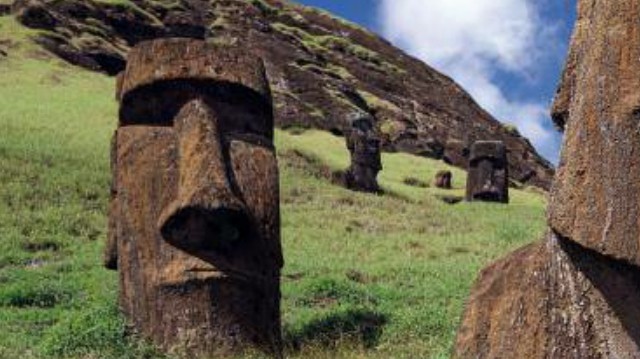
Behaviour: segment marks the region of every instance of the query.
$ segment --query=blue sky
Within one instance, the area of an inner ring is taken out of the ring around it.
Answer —
[[[575,14],[575,0],[299,0],[304,4],[322,8],[340,16],[360,24],[383,36],[412,55],[418,57],[454,79],[469,91],[479,103],[501,121],[515,124],[523,135],[527,136],[543,156],[556,164],[562,137],[553,127],[548,112],[564,62]]]

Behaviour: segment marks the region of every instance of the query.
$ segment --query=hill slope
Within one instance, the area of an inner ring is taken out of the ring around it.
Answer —
[[[435,194],[462,194],[466,173],[454,168],[454,191],[408,185],[410,177],[427,182],[437,170],[450,168],[440,162],[406,154],[384,154],[380,183],[390,195],[380,196],[350,192],[327,181],[321,173],[345,168],[349,160],[343,139],[326,132],[290,130],[275,133],[281,174],[282,236],[286,264],[283,273],[283,316],[287,358],[447,358],[465,298],[478,269],[517,247],[540,237],[544,228],[544,197],[534,192],[513,190],[511,205],[465,203],[450,207],[435,198]],[[117,104],[113,101],[114,79],[60,62],[26,39],[37,32],[20,27],[10,16],[0,17],[0,43],[9,55],[0,58],[0,265],[0,358],[89,359],[163,358],[134,338],[125,336],[126,328],[116,308],[117,275],[101,267],[101,254],[106,234],[106,212],[109,189],[109,141],[117,121]]]
[[[405,54],[381,38],[359,27],[315,9],[280,0],[15,0],[13,10],[22,23],[42,30],[37,36],[39,43],[70,62],[113,75],[124,69],[127,50],[139,41],[162,36],[186,36],[207,37],[210,41],[233,42],[265,58],[277,106],[276,120],[281,127],[300,126],[342,132],[347,116],[354,112],[367,112],[376,114],[386,150],[406,152],[446,161],[462,168],[466,167],[466,154],[471,143],[477,139],[504,140],[509,150],[510,176],[517,181],[548,188],[553,176],[553,169],[515,129],[501,124],[485,111],[455,82],[421,62]]]

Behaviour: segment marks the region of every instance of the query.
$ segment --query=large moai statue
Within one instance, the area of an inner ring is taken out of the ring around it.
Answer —
[[[503,142],[499,141],[477,141],[472,146],[470,151],[466,192],[466,201],[483,201],[509,203],[508,188],[508,166],[506,148]]]
[[[174,38],[143,42],[130,51],[126,70],[119,82],[120,120],[113,144],[112,158],[113,178],[109,241],[113,249],[106,254],[107,266],[118,269],[120,277],[120,306],[135,331],[169,352],[185,352],[193,356],[219,357],[257,349],[279,357],[281,352],[280,303],[280,273],[283,262],[280,240],[278,172],[273,143],[273,120],[271,95],[261,60],[248,55],[242,50],[215,47],[199,40]]]
[[[549,230],[544,240],[521,249],[483,270],[472,291],[457,337],[454,358],[556,358],[569,359],[640,358],[640,210],[640,76],[640,0],[579,0],[577,21],[571,43],[567,64],[553,108],[553,119],[566,131],[560,165],[552,190],[548,213]]]
[[[374,193],[381,192],[377,182],[377,175],[382,169],[380,146],[380,139],[375,127],[375,120],[369,115],[358,115],[349,120],[349,128],[345,131],[347,147],[351,156],[351,164],[345,174],[345,181],[348,188],[358,191]]]

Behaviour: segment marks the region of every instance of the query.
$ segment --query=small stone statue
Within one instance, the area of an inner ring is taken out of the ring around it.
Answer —
[[[451,189],[452,187],[452,175],[451,171],[445,170],[441,170],[436,173],[435,179],[434,183],[435,187],[443,189]]]
[[[118,268],[120,275],[120,306],[135,331],[169,352],[180,351],[196,357],[202,355],[208,357],[234,355],[249,349],[258,349],[275,356],[281,356],[280,297],[280,273],[283,262],[280,239],[278,168],[272,140],[273,134],[272,100],[262,61],[236,49],[216,47],[199,40],[172,38],[139,43],[129,54],[127,68],[120,80],[117,91],[120,102],[120,122],[114,138],[112,154],[113,185],[111,193],[109,244],[106,257],[108,268]]]
[[[505,145],[500,141],[478,141],[473,144],[470,154],[467,184],[466,201],[481,201],[509,203],[508,188],[508,165]]]
[[[380,192],[376,177],[379,172],[382,168],[380,149],[380,140],[374,126],[374,121],[372,117],[368,115],[361,115],[354,118],[350,123],[350,127],[346,132],[347,147],[351,155],[351,164],[346,172],[345,177],[346,186],[353,190],[365,192],[376,193]]]

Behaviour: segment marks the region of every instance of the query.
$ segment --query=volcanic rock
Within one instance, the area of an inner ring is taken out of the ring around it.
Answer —
[[[84,67],[114,75],[124,69],[126,54],[130,48],[140,41],[169,36],[204,37],[210,42],[240,45],[255,52],[265,60],[275,103],[276,125],[315,128],[339,132],[343,127],[342,120],[355,111],[374,114],[383,150],[405,152],[446,160],[459,167],[466,168],[468,149],[472,143],[480,139],[503,140],[508,150],[510,174],[515,181],[548,188],[553,175],[552,166],[537,154],[529,142],[515,131],[510,131],[485,111],[455,82],[421,62],[407,55],[383,39],[357,26],[318,10],[281,0],[217,0],[213,1],[131,0],[111,4],[95,0],[18,0],[13,8],[17,18],[25,25],[43,30],[36,39],[40,44],[66,60]]]
[[[115,135],[112,156],[114,183],[111,196],[109,244],[105,257],[107,266],[120,270],[120,306],[134,331],[169,352],[185,352],[190,357],[206,357],[235,355],[249,349],[258,349],[278,357],[281,352],[280,303],[280,273],[283,263],[280,241],[278,177],[275,153],[272,143],[273,131],[272,103],[262,61],[237,49],[184,38],[141,42],[129,54],[128,65],[116,88],[121,105],[119,126]]]

